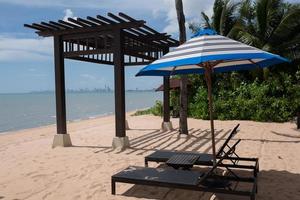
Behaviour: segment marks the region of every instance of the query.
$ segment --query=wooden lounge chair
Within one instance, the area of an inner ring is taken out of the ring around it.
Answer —
[[[219,158],[217,163],[207,172],[196,171],[178,170],[171,168],[157,168],[143,167],[131,166],[120,172],[112,176],[111,180],[111,184],[112,194],[115,195],[116,193],[116,182],[144,185],[174,188],[191,190],[235,195],[246,196],[250,197],[250,200],[255,200],[255,195],[257,192],[257,177],[240,177],[230,172],[226,175],[217,175],[215,172],[216,168],[221,166],[223,160],[231,153],[236,145],[234,147],[230,148],[229,151],[224,154],[222,158]],[[248,184],[248,190],[244,189],[239,189],[240,184]]]
[[[180,154],[191,155],[199,156],[198,160],[195,163],[195,165],[213,166],[213,155],[211,154],[194,152],[184,151],[159,150],[158,150],[145,157],[145,166],[148,167],[148,162],[155,162],[160,163],[160,162],[164,163],[168,161],[172,156]],[[226,167],[244,169],[253,170],[254,176],[257,176],[258,170],[259,172],[259,167],[258,158],[251,158],[241,157],[236,154],[235,150],[234,148],[229,157],[224,159],[230,161],[230,163],[222,164],[223,167]],[[223,144],[218,151],[216,157],[219,158],[224,154],[226,148],[230,148],[229,141],[236,135],[237,131],[238,128],[240,124],[237,124],[231,132]],[[238,164],[242,162],[243,164]]]

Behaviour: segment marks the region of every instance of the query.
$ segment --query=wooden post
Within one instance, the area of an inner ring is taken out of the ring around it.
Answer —
[[[205,68],[205,77],[208,89],[208,92],[209,108],[210,121],[211,127],[211,133],[212,141],[213,159],[213,163],[216,164],[216,157],[215,142],[214,127],[213,110],[212,90],[212,78],[211,80],[212,72],[212,68],[207,64]]]
[[[187,135],[188,135],[188,126],[187,119],[188,101],[187,84],[188,80],[187,75],[182,75],[180,81],[180,104],[179,129],[180,134]]]
[[[163,116],[164,116],[163,120],[165,120],[162,122],[170,122],[170,77],[168,76],[164,76],[163,79],[163,89],[164,87],[163,94]]]
[[[298,111],[297,116],[297,129],[300,129],[300,111]]]
[[[54,53],[55,73],[55,84],[56,104],[56,112],[57,132],[59,134],[65,134],[67,133],[66,120],[66,113],[65,92],[65,78],[64,65],[63,46],[63,42],[61,36],[54,36]]]
[[[163,115],[164,117],[163,122],[170,122],[170,77],[168,76],[164,76],[163,79],[163,89],[164,87],[163,94]],[[169,49],[164,49],[163,52],[164,55],[168,53],[169,51]]]
[[[126,136],[125,123],[126,118],[125,113],[125,88],[124,67],[124,54],[122,45],[123,43],[123,37],[122,30],[116,30],[114,36],[115,36],[114,41],[114,57],[113,55],[114,65],[115,97],[115,125],[116,137],[124,137]]]

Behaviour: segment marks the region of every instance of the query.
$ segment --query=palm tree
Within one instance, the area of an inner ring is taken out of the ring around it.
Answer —
[[[239,18],[236,12],[237,8],[240,4],[240,3],[233,2],[229,0],[215,0],[213,8],[213,15],[211,19],[209,18],[205,12],[201,12],[201,15],[203,23],[202,25],[197,24],[193,23],[190,24],[189,27],[192,31],[193,32],[197,32],[201,27],[203,28],[204,27],[213,29],[219,33],[217,34],[223,35],[228,37],[232,37],[234,35],[235,31],[235,27],[237,24]]]
[[[299,62],[300,56],[299,57],[300,43],[300,4],[293,4],[285,3],[281,0],[256,0],[252,5],[249,0],[243,2],[244,9],[240,13],[241,21],[240,19],[241,25],[238,35],[238,39],[242,42],[259,48],[271,52],[290,58],[292,60]]]
[[[300,4],[294,4],[286,3],[282,0],[243,0],[239,2],[227,0],[215,0],[213,11],[213,15],[211,19],[203,12],[201,13],[203,22],[203,26],[215,29],[218,33],[235,39],[252,46],[277,54],[281,55],[290,59],[295,63],[295,66],[300,63]],[[253,78],[259,77],[264,78],[269,74],[267,69],[262,70],[258,69],[253,71],[252,74]],[[201,26],[194,24],[189,24],[192,31],[197,31]]]
[[[180,134],[188,134],[187,117],[188,97],[187,92],[187,77],[188,76],[184,75],[181,77],[180,86],[180,111],[179,128]],[[183,10],[183,5],[182,0],[175,0],[175,4],[176,8],[178,22],[179,28],[179,32],[180,44],[184,43],[186,40],[186,33],[185,22],[185,18]]]

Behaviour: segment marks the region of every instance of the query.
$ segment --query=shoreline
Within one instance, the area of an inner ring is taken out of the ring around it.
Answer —
[[[2,136],[18,134],[18,133],[34,131],[39,129],[48,128],[56,128],[56,123],[52,123],[54,124],[48,124],[35,127],[21,129],[8,131],[0,132],[0,137]],[[291,124],[295,126],[295,131],[296,131],[300,132],[300,128],[299,131],[296,126],[297,126],[296,121],[292,120],[285,122],[266,122],[247,120],[213,120],[216,122],[235,122],[235,121],[252,123],[263,124],[279,124],[277,125],[284,124]],[[72,120],[67,120],[67,125],[71,125],[72,124],[92,121],[112,117],[116,114],[113,113],[109,113],[111,114],[96,115],[98,116]],[[126,117],[131,117],[136,111],[140,110],[144,110],[149,108],[151,107],[145,107],[147,108],[136,109],[138,110],[130,111],[126,112]],[[189,117],[188,120],[197,120],[206,121],[208,122],[209,120],[198,119]],[[172,118],[172,116],[170,121],[180,119],[178,118]],[[148,115],[139,115],[136,117],[142,117]],[[150,114],[150,116],[156,117],[155,116]],[[162,117],[156,116],[157,117],[161,118]]]
[[[27,128],[20,129],[7,131],[0,132],[0,137],[6,135],[16,134],[20,132],[28,131],[37,129],[50,127],[55,126],[56,126],[56,123],[51,123],[53,124],[47,124],[39,126]],[[114,112],[112,113],[99,115],[93,116],[91,116],[87,118],[83,118],[72,120],[67,120],[67,125],[69,124],[83,122],[83,121],[96,120],[107,117],[110,117],[115,115]],[[130,111],[126,112],[126,116],[129,116],[136,112],[138,110],[133,110],[135,111]],[[148,108],[150,107],[146,107],[146,108],[137,109],[139,110],[143,110]]]

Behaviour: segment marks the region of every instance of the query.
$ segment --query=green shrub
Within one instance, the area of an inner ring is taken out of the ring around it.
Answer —
[[[268,79],[261,82],[257,79],[253,82],[242,81],[238,79],[236,73],[234,76],[224,76],[224,78],[218,77],[218,83],[214,84],[213,98],[214,114],[214,119],[227,120],[243,120],[266,121],[283,122],[292,119],[300,108],[300,73],[299,71],[293,76],[286,73],[282,73],[270,75]],[[192,101],[189,105],[189,112],[191,117],[204,119],[208,119],[208,108],[207,91],[206,87],[202,85],[198,89]]]
[[[162,112],[163,108],[162,103],[161,101],[156,101],[154,106],[148,109],[144,110],[140,110],[136,111],[133,115],[135,116],[142,115],[152,114],[156,116],[162,116]]]
[[[292,119],[300,109],[300,66],[293,72],[281,72],[283,71],[268,72],[268,77],[264,80],[257,78],[253,80],[250,72],[239,72],[215,74],[213,80],[213,96],[214,118],[222,120],[244,120],[263,121],[284,122]],[[204,119],[209,119],[208,102],[207,89],[203,75],[190,75],[189,78],[192,84],[188,92],[189,96],[189,102],[188,111],[189,117]],[[162,102],[157,101],[154,106],[149,109],[142,111],[137,111],[135,115],[148,114],[162,116]],[[171,91],[170,103],[175,109],[179,109],[179,97],[180,93],[177,91]]]

